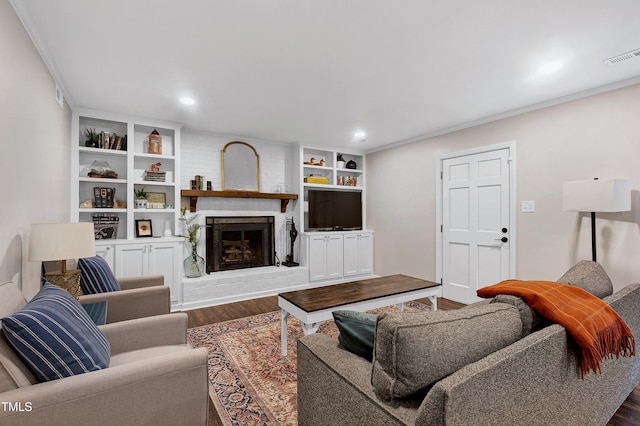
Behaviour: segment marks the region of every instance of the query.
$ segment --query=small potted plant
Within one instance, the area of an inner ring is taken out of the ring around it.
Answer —
[[[99,137],[98,133],[96,132],[95,128],[86,128],[84,132],[86,138],[85,142],[85,146],[88,147],[98,147]]]
[[[337,156],[336,160],[337,162],[337,167],[341,169],[344,168],[345,164],[345,161],[342,153],[338,153]]]
[[[143,189],[145,188],[141,188],[139,189],[134,189],[135,198],[134,202],[136,208],[147,208],[148,204],[147,199],[148,193]]]

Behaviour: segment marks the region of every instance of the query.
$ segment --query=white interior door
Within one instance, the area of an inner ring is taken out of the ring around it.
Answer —
[[[442,163],[442,268],[443,294],[445,298],[468,304],[480,300],[476,294],[476,290],[482,287],[500,282],[511,277],[511,204],[509,147],[501,149],[444,159]]]

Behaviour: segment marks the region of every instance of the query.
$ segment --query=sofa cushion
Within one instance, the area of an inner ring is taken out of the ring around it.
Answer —
[[[522,337],[538,330],[549,324],[549,321],[547,320],[537,312],[530,307],[521,297],[510,295],[500,294],[491,299],[485,299],[490,301],[490,303],[506,303],[515,306],[519,312],[522,325]]]
[[[96,326],[82,307],[70,294],[60,288],[46,282],[39,293],[22,309],[2,319],[2,329],[5,336],[23,360],[32,370],[39,381],[48,381],[105,368],[109,365],[110,348],[109,343],[104,335]]]
[[[377,323],[372,375],[372,385],[377,396],[387,400],[411,396],[424,390],[464,366],[474,362],[518,340],[522,333],[522,326],[518,309],[510,304],[495,303],[470,309],[419,313],[386,313],[379,316]]]
[[[376,321],[378,316],[374,314],[360,312],[347,310],[339,310],[332,312],[335,323],[340,333],[338,337],[339,343],[347,350],[371,361],[373,356],[373,346],[374,342]]]
[[[579,287],[589,292],[597,297],[602,298],[609,296],[613,293],[613,286],[611,281],[607,274],[599,263],[591,261],[584,260],[579,262],[565,273],[564,275],[557,280],[558,282]]]
[[[78,266],[81,272],[81,287],[84,294],[92,294],[116,291],[120,291],[120,287],[116,279],[106,261],[100,256],[79,259]]]

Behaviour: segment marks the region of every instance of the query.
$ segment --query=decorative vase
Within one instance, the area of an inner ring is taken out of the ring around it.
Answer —
[[[192,251],[190,255],[186,258],[184,260],[183,266],[186,277],[190,278],[201,277],[204,273],[204,268],[205,262],[204,258],[198,255],[197,250],[197,246],[192,245]]]
[[[339,169],[343,169],[345,166],[345,162],[343,161],[337,161],[337,166]]]
[[[145,199],[135,199],[134,202],[135,208],[147,208],[148,204],[147,200]]]

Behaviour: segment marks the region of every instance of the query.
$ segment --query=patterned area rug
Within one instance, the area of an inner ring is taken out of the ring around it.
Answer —
[[[225,425],[297,425],[296,395],[297,391],[297,353],[296,342],[303,334],[299,320],[290,316],[288,322],[288,355],[284,358],[280,352],[280,311],[188,329],[188,337],[194,346],[209,348],[209,392],[212,400]],[[337,340],[338,331],[333,321],[324,321],[317,332],[326,334]],[[417,302],[409,302],[405,304],[405,311],[421,311],[429,309],[428,305]],[[396,311],[396,306],[370,311],[375,313]]]

